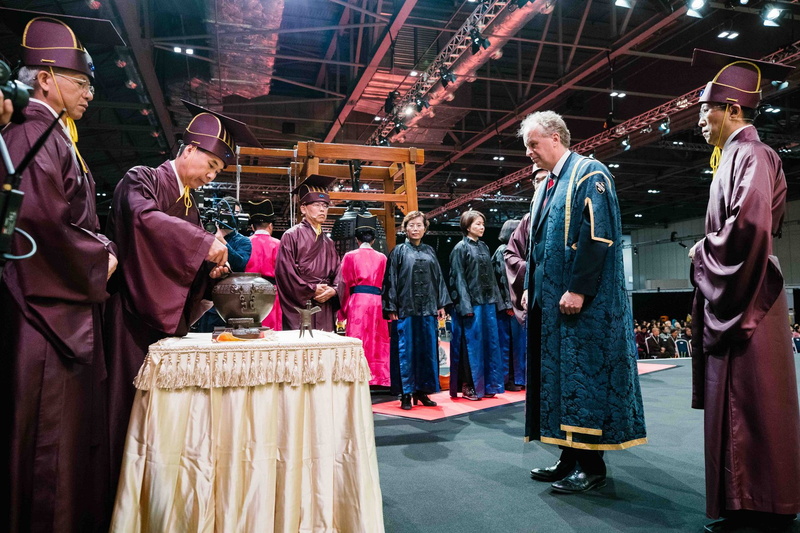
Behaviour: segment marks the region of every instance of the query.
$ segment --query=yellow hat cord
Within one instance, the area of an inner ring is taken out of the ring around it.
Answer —
[[[714,146],[710,159],[710,165],[712,172],[712,180],[715,176],[720,163],[722,154],[722,150],[719,145],[720,143],[729,105],[730,104],[726,104],[725,112],[722,123],[720,127],[718,138]]]
[[[177,198],[176,203],[182,200],[186,208],[185,215],[188,216],[188,212],[190,208],[191,208],[193,204],[190,190],[191,191],[190,187],[187,185],[185,185],[182,194]]]
[[[78,135],[77,126],[73,118],[69,116],[68,111],[67,111],[64,116],[63,120],[66,126],[76,154],[77,158],[81,165],[83,172],[88,174],[88,168],[80,153],[77,145],[78,141]],[[66,105],[54,72],[53,71],[52,67],[50,67],[50,72],[62,103],[63,109],[66,109]]]

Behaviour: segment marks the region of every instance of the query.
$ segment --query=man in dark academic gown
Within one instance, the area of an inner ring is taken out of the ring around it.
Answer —
[[[693,64],[721,69],[700,96],[700,118],[698,123],[707,142],[715,147],[711,165],[714,172],[705,224],[706,235],[690,251],[695,288],[693,352],[694,385],[692,407],[704,409],[707,516],[726,518],[705,526],[707,531],[738,531],[748,525],[769,526],[771,531],[789,531],[794,517],[800,510],[800,413],[794,359],[787,329],[788,307],[780,265],[773,251],[773,239],[780,237],[785,208],[787,186],[779,156],[760,140],[752,121],[760,99],[760,78],[784,80],[790,67],[696,50]]]
[[[117,289],[109,301],[106,316],[108,331],[107,353],[110,387],[110,422],[112,475],[118,476],[135,388],[132,383],[151,344],[168,336],[184,336],[189,328],[210,306],[210,288],[214,280],[228,271],[226,246],[203,228],[191,191],[213,181],[221,170],[235,161],[235,143],[259,146],[258,142],[243,123],[185,102],[194,117],[186,129],[177,157],[155,168],[141,166],[132,168],[117,185],[108,222],[108,235],[118,244],[120,265],[114,279]]]
[[[43,18],[15,10],[0,10],[0,20],[24,36],[20,76],[34,88],[33,98],[24,110],[25,123],[11,124],[2,132],[13,163],[17,165],[64,108],[66,112],[23,175],[20,188],[25,194],[16,227],[30,234],[38,248],[31,257],[7,262],[0,285],[0,350],[4,363],[0,388],[3,392],[2,466],[3,489],[0,531],[107,531],[110,511],[105,401],[106,373],[101,334],[101,304],[107,299],[106,284],[117,263],[114,245],[100,233],[95,204],[95,183],[77,148],[75,121],[80,120],[93,97],[91,84],[94,78],[92,60],[75,35],[97,42],[98,26],[104,25],[114,36],[108,44],[123,44],[110,22],[63,16]],[[11,254],[24,255],[31,251],[32,243],[18,235],[13,240]],[[1,164],[0,177],[6,178],[6,167]]]
[[[526,405],[526,438],[561,446],[561,459],[552,467],[532,469],[533,479],[552,483],[553,491],[561,493],[579,493],[604,486],[607,480],[603,451],[624,449],[647,442],[637,367],[637,352],[632,329],[633,321],[624,284],[620,213],[612,175],[602,163],[569,151],[570,134],[562,118],[551,111],[533,113],[523,120],[520,132],[527,148],[527,154],[536,165],[552,171],[532,205],[528,271],[528,371]]]
[[[334,282],[339,272],[340,262],[334,243],[323,231],[322,226],[326,219],[330,200],[325,188],[335,179],[313,174],[294,190],[293,194],[297,195],[303,220],[285,232],[281,239],[275,269],[275,274],[281,301],[283,330],[300,330],[302,317],[297,309],[304,309],[310,300],[312,306],[319,306],[322,310],[311,316],[313,330],[334,331],[336,311],[338,307],[338,298]]]

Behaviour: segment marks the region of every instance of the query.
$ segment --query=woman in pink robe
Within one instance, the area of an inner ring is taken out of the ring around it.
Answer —
[[[339,312],[339,319],[347,319],[346,335],[362,340],[365,354],[373,377],[368,384],[388,387],[390,383],[390,347],[388,323],[382,316],[381,291],[387,259],[385,255],[372,249],[371,243],[375,238],[374,230],[370,228],[362,231],[356,230],[356,238],[362,243],[360,247],[344,255],[337,287],[341,308]]]
[[[244,271],[258,273],[273,284],[277,288],[275,277],[275,267],[280,241],[271,236],[272,222],[268,222],[264,224],[254,221],[255,234],[250,237],[252,242],[252,253]],[[263,321],[261,325],[277,331],[282,329],[282,313],[277,293],[273,306],[267,317]]]

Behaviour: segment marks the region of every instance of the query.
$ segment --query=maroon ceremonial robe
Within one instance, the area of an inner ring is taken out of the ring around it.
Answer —
[[[261,234],[257,232],[250,237],[252,244],[252,253],[244,271],[258,273],[263,277],[272,283],[276,285],[275,274],[275,268],[280,241],[265,232]],[[262,326],[270,328],[277,331],[282,329],[282,314],[279,295],[276,295],[273,307],[268,315],[262,322]]]
[[[107,299],[106,284],[108,257],[114,246],[100,233],[95,208],[95,184],[90,174],[84,174],[71,148],[71,141],[58,125],[25,173],[20,186],[25,195],[16,225],[34,238],[39,250],[30,258],[7,262],[0,287],[0,351],[4,364],[0,388],[3,392],[4,424],[2,431],[4,500],[0,531],[93,531],[105,528],[110,517],[105,401],[106,374],[101,334],[101,303]],[[2,132],[13,162],[17,165],[56,116],[44,104],[33,100],[24,111],[26,123],[9,126]],[[17,234],[13,241],[12,254],[21,255],[32,250],[29,242]],[[6,178],[5,166],[0,164],[0,176]]]
[[[510,238],[504,254],[510,297],[515,316],[520,324],[525,324],[526,311],[522,309],[521,300],[525,287],[525,283],[529,250],[530,228],[530,213],[526,213]]]
[[[132,168],[117,185],[108,222],[108,234],[117,244],[119,251],[119,266],[112,279],[115,290],[107,305],[106,320],[108,332],[107,353],[110,393],[109,404],[112,470],[115,481],[118,476],[135,388],[132,383],[145,358],[149,345],[165,337],[186,335],[191,325],[211,306],[207,290],[212,284],[209,275],[212,264],[204,261],[215,237],[202,228],[198,211],[195,205],[186,210],[183,199],[176,201],[182,194],[172,164],[168,161],[156,168],[140,166]]]
[[[283,330],[298,330],[301,326],[301,318],[296,308],[305,308],[307,301],[312,300],[312,306],[319,306],[321,311],[312,315],[312,327],[319,330],[334,331],[335,313],[338,306],[338,297],[334,296],[323,304],[313,300],[317,284],[324,283],[332,287],[337,276],[340,262],[333,241],[323,233],[317,235],[310,223],[304,220],[285,232],[280,240],[275,272],[278,290],[282,300]]]
[[[723,150],[721,162],[711,186],[709,205],[705,224],[706,236],[697,247],[693,263],[693,280],[696,290],[693,318],[694,385],[692,407],[704,409],[707,506],[708,517],[716,518],[726,511],[741,509],[784,514],[800,513],[800,417],[794,359],[787,325],[788,311],[781,270],[773,251],[773,238],[780,233],[785,210],[786,183],[780,159],[772,149],[761,143],[753,126],[740,130]]]

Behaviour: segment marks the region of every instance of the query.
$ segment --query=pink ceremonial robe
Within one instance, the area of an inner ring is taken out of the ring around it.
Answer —
[[[258,273],[269,281],[275,286],[277,292],[277,285],[275,279],[275,267],[280,241],[265,232],[261,233],[257,232],[250,237],[252,244],[252,253],[245,269],[246,272],[251,272]],[[272,310],[262,322],[262,326],[270,328],[277,331],[282,329],[282,313],[280,305],[280,300],[277,293]]]
[[[373,377],[369,385],[390,386],[390,371],[389,360],[390,346],[388,322],[382,317],[381,295],[365,292],[353,292],[354,287],[361,286],[371,291],[382,287],[387,257],[369,247],[363,247],[349,252],[344,255],[337,287],[341,308],[338,316],[347,320],[346,333],[347,337],[354,337],[362,340],[365,354]]]

